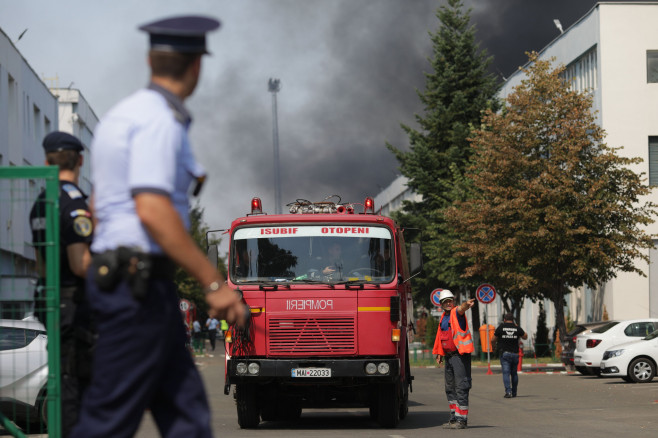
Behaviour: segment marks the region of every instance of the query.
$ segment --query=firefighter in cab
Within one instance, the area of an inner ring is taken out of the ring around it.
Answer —
[[[470,299],[455,307],[453,292],[446,290],[441,290],[439,297],[439,301],[443,311],[433,349],[437,363],[441,366],[445,361],[445,390],[450,409],[450,420],[442,426],[449,429],[465,429],[467,425],[469,394],[471,386],[471,353],[475,350],[465,314],[475,303],[475,299]]]

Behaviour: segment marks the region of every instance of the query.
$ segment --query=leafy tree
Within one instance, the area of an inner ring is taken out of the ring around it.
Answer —
[[[425,344],[429,349],[433,348],[435,340],[439,327],[439,323],[438,319],[431,315],[427,317],[425,332],[425,336],[424,340]]]
[[[174,280],[181,297],[190,300],[195,306],[197,310],[197,316],[201,319],[207,312],[208,308],[201,285],[195,279],[185,272],[182,268],[177,267]],[[209,229],[208,225],[203,220],[204,209],[197,203],[190,211],[190,233],[192,238],[201,250],[205,253],[207,248],[206,235]],[[218,268],[223,275],[226,276],[226,266],[223,259],[219,258],[219,264]],[[209,244],[219,244],[221,240],[215,238],[210,240]]]
[[[648,261],[647,250],[654,246],[644,227],[654,221],[655,205],[640,199],[651,191],[643,183],[643,176],[632,171],[630,167],[640,162],[640,158],[625,158],[617,155],[618,148],[610,148],[603,142],[605,133],[597,124],[590,94],[572,91],[561,75],[565,67],[552,68],[551,61],[541,60],[532,52],[525,78],[508,97],[505,112],[488,111],[483,119],[483,127],[475,132],[472,141],[474,152],[468,175],[472,180],[473,198],[455,204],[446,215],[451,225],[460,236],[456,247],[460,254],[473,260],[464,275],[495,277],[511,291],[520,292],[531,298],[549,298],[556,308],[556,323],[563,341],[567,332],[564,314],[564,297],[571,289],[585,285],[594,288],[612,279],[618,271],[642,273],[635,263],[639,260]]]
[[[496,79],[486,71],[491,60],[475,41],[475,28],[470,24],[470,9],[464,12],[461,0],[448,0],[446,5],[439,7],[437,14],[440,24],[439,29],[430,35],[433,45],[433,56],[430,61],[433,72],[426,74],[426,90],[417,93],[424,107],[424,113],[415,117],[421,129],[417,130],[403,124],[402,128],[409,136],[410,150],[405,152],[387,143],[388,149],[394,153],[400,164],[401,173],[409,179],[408,186],[423,197],[422,202],[405,202],[404,209],[393,216],[406,228],[421,229],[425,264],[424,272],[418,279],[419,289],[424,293],[422,301],[427,307],[431,307],[428,292],[438,287],[449,287],[454,290],[460,286],[474,285],[474,280],[466,280],[461,276],[465,263],[456,258],[450,248],[454,237],[444,225],[441,211],[464,193],[458,186],[458,182],[470,157],[471,151],[467,140],[474,125],[478,125],[484,109],[495,105]]]

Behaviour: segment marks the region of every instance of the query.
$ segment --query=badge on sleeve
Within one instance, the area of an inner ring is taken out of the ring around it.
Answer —
[[[90,218],[83,216],[79,216],[74,219],[73,223],[73,227],[76,234],[83,237],[88,237],[92,232],[92,222]]]

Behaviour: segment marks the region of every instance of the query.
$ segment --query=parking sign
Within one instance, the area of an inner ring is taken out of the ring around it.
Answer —
[[[439,299],[440,296],[440,292],[444,290],[440,288],[437,288],[431,292],[431,302],[437,307],[441,307]]]
[[[476,296],[479,301],[484,304],[488,304],[494,301],[496,297],[496,290],[493,285],[485,283],[479,286],[476,291]]]

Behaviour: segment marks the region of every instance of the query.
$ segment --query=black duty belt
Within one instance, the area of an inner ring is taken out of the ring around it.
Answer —
[[[121,280],[126,280],[130,285],[134,296],[138,299],[142,299],[147,293],[148,280],[154,279],[173,280],[175,273],[175,264],[167,256],[144,253],[129,247],[120,247],[115,250],[111,250],[101,253],[93,254],[92,261],[95,282],[101,290],[106,291],[113,290]]]
[[[444,351],[444,356],[447,358],[454,356],[459,355],[459,351],[458,350],[455,350],[451,351]]]

